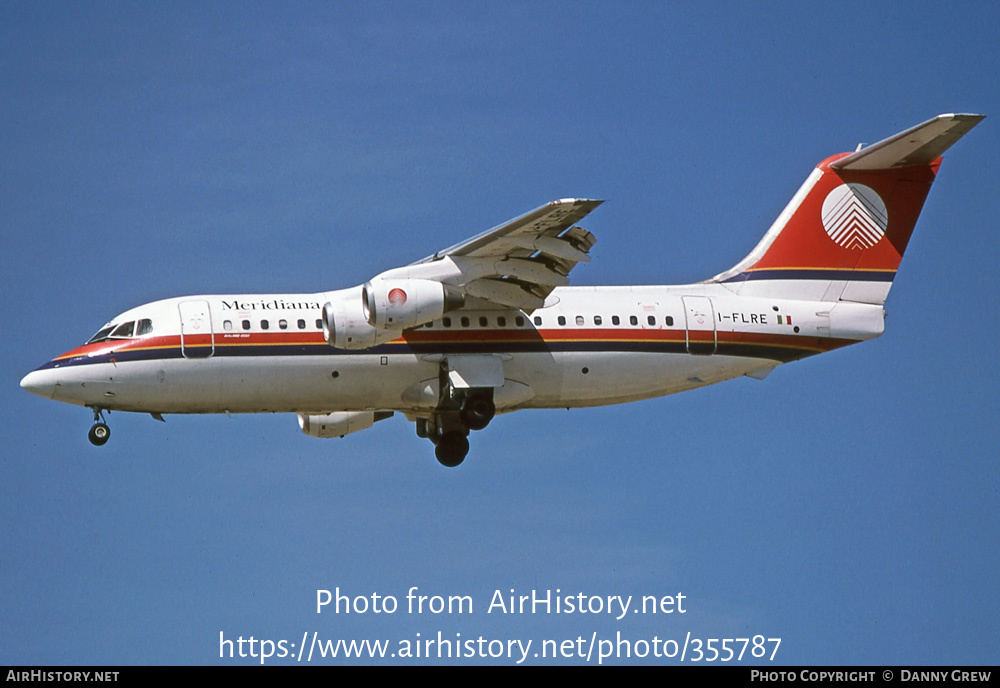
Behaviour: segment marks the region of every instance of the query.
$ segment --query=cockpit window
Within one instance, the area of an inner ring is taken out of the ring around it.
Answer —
[[[119,325],[110,335],[111,338],[129,338],[133,336],[134,326],[135,324],[133,320]]]
[[[114,329],[115,325],[111,325],[100,330],[87,341],[87,344],[90,344],[106,340],[111,331]]]
[[[87,341],[87,345],[113,339],[127,339],[149,335],[154,331],[151,319],[141,319],[137,321],[133,321],[117,324],[113,324],[103,328]]]

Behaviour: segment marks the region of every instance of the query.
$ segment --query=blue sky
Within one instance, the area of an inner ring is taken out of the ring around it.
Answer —
[[[268,4],[6,3],[0,6],[0,213],[5,230],[3,314],[9,329],[0,403],[13,432],[0,459],[0,664],[236,664],[219,656],[219,634],[300,642],[304,631],[331,638],[468,639],[674,638],[781,637],[777,664],[995,664],[998,630],[998,498],[996,237],[1000,11],[993,3],[847,3],[823,9],[796,3],[486,3]],[[557,197],[607,198],[584,224],[598,239],[592,262],[573,271],[574,284],[685,283],[715,275],[746,255],[819,159],[878,140],[943,112],[978,112],[990,116],[947,154],[888,301],[887,332],[878,340],[779,368],[763,382],[742,379],[672,397],[618,407],[513,413],[475,435],[467,463],[452,472],[436,465],[431,446],[399,417],[338,441],[302,436],[293,415],[151,418],[112,413],[112,441],[100,450],[86,442],[90,412],[27,395],[17,387],[23,374],[83,341],[113,315],[141,303],[185,293],[314,292],[356,285],[385,269],[413,261]],[[596,595],[686,595],[685,615],[487,615],[495,590]],[[315,614],[315,590],[339,588],[351,595],[470,595],[472,615]]]

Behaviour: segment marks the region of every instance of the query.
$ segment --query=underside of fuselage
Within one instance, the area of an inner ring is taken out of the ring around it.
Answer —
[[[415,355],[369,355],[297,357],[277,356],[264,359],[183,359],[105,363],[51,369],[38,373],[46,377],[47,398],[77,405],[116,411],[163,414],[280,413],[318,414],[345,411],[396,411],[412,415],[433,413],[440,394],[437,382],[439,365]],[[735,356],[696,357],[684,354],[628,353],[509,354],[504,386],[496,391],[497,413],[525,409],[589,407],[629,402],[672,394],[774,367],[779,361]],[[503,387],[515,389],[506,401]],[[420,395],[422,383],[426,383],[427,393]]]

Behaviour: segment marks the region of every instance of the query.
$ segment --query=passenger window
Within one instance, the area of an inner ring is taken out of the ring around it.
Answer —
[[[674,324],[674,320],[672,316],[666,316],[665,319],[665,324],[668,326],[673,326]]]
[[[631,316],[630,317],[630,324],[634,326],[638,324],[638,320],[637,316],[633,315]]]
[[[615,315],[613,316],[612,317],[612,324],[616,326],[620,325],[620,320],[619,316]]]
[[[539,316],[535,316],[533,321],[536,326],[541,326],[542,324],[542,318]]]
[[[601,316],[597,315],[599,316],[594,316],[594,323],[597,327],[598,326],[602,325],[602,320]]]
[[[262,330],[266,330],[269,329],[269,324],[268,320],[262,320],[261,319],[260,324]]]
[[[479,316],[479,325],[482,327],[487,327],[488,325],[488,320],[485,316],[481,316],[480,318]]]
[[[112,332],[111,337],[114,338],[127,338],[132,337],[134,328],[134,322],[128,322],[120,325]]]
[[[425,328],[430,329],[433,327],[433,321],[429,322],[424,325]]]
[[[278,324],[279,328],[283,330],[287,329],[288,325],[287,320],[283,319],[280,319]]]
[[[306,321],[303,319],[298,319],[297,324],[298,329],[303,330],[305,329],[306,325]]]
[[[442,323],[445,328],[450,328],[452,325],[452,321],[450,317],[445,317],[442,319]]]
[[[651,315],[647,316],[647,321],[648,325],[652,326],[656,324],[656,321],[655,316]]]
[[[464,327],[469,327],[470,325],[470,321],[468,317],[463,316],[460,321],[463,328]]]
[[[223,321],[223,329],[227,331],[231,331],[232,329],[232,321],[228,320]]]
[[[137,336],[142,336],[150,334],[153,332],[153,328],[152,323],[150,319],[140,319],[137,323]]]
[[[581,315],[579,315],[575,317],[575,322],[577,326],[583,326],[585,323],[584,317]]]
[[[316,329],[321,330],[323,329],[323,323],[322,319],[317,319],[315,322]]]
[[[506,323],[506,318],[503,316],[498,316],[497,321],[497,325],[500,327],[506,327],[507,321]]]
[[[245,330],[250,330],[251,328],[251,323],[250,321],[246,319],[242,321],[242,329]]]
[[[558,323],[561,327],[566,325],[566,318],[563,316],[559,316],[558,319]]]
[[[524,318],[521,316],[516,316],[515,321],[516,326],[519,327],[523,327],[525,324]]]

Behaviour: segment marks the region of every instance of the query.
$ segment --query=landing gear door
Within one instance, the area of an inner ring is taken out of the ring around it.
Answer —
[[[448,379],[452,387],[456,389],[481,388],[498,388],[504,386],[503,362],[501,356],[495,355],[447,355]]]
[[[715,326],[715,317],[712,302],[708,297],[694,296],[683,296],[685,311],[688,353],[696,355],[710,355],[716,353],[717,343],[717,334]]]
[[[181,348],[183,356],[187,358],[206,358],[214,355],[214,335],[211,322],[210,308],[207,301],[184,301],[178,305],[181,322]]]

